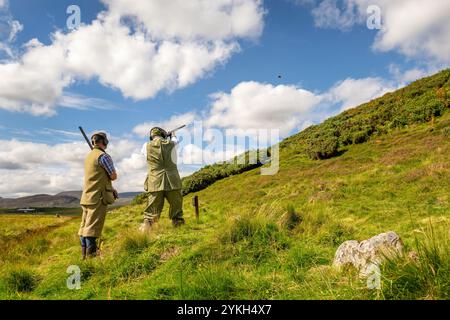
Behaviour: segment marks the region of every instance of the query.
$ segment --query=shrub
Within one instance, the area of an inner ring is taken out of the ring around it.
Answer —
[[[328,159],[335,156],[338,152],[339,143],[337,137],[327,133],[328,134],[321,135],[308,141],[308,145],[306,149],[306,153],[311,159],[316,160]]]
[[[250,163],[249,158],[249,152],[247,152],[242,155],[236,157],[229,162],[213,164],[214,165],[208,165],[189,176],[182,179],[183,186],[182,191],[184,195],[202,190],[209,186],[215,182],[224,178],[258,168],[268,161],[268,157],[270,157],[270,150],[266,150],[266,155],[261,158],[259,153],[255,163]]]
[[[358,144],[363,143],[369,140],[370,136],[371,136],[373,131],[372,128],[367,126],[359,131],[353,133],[352,138],[352,143],[354,144]]]
[[[144,192],[134,197],[131,203],[133,205],[140,205],[146,203],[148,198],[148,193],[146,193]]]

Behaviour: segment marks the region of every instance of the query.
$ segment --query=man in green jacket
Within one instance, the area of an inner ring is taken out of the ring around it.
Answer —
[[[82,219],[80,228],[78,234],[80,237],[83,258],[96,256],[97,250],[97,240],[101,235],[106,216],[107,206],[113,204],[117,197],[117,193],[112,186],[112,181],[117,180],[117,174],[112,159],[105,151],[109,142],[106,133],[102,132],[97,132],[92,135],[91,140],[93,148],[86,158],[84,164],[84,186],[80,203],[82,207]]]
[[[163,209],[165,198],[170,203],[169,216],[174,226],[179,226],[185,223],[182,210],[183,200],[181,189],[182,185],[176,163],[176,144],[175,137],[169,136],[165,130],[156,127],[151,129],[150,134],[150,142],[146,143],[143,148],[143,153],[146,158],[148,166],[148,172],[144,187],[148,194],[148,205],[144,212],[144,221],[139,230],[143,232],[148,232],[153,224],[158,220]]]

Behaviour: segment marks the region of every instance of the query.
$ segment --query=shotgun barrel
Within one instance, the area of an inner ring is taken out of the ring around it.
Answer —
[[[83,136],[89,146],[92,151],[93,149],[93,147],[90,141],[84,131],[82,127],[80,126],[79,125],[79,129]]]

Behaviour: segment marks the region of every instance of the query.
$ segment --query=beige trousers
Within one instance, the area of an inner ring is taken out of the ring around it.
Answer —
[[[101,236],[103,227],[105,222],[107,206],[103,204],[101,200],[95,205],[82,205],[82,211],[83,209],[81,224],[78,234],[79,236],[88,237],[95,237],[97,238]]]

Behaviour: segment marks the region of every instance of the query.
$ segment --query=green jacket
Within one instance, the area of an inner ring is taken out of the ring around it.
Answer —
[[[84,184],[82,196],[80,202],[81,205],[96,205],[102,198],[106,204],[111,204],[109,198],[110,198],[110,194],[113,190],[111,181],[106,171],[99,163],[99,157],[105,152],[97,147],[95,147],[87,156],[84,163]]]
[[[168,191],[181,189],[182,187],[181,179],[175,162],[177,157],[175,145],[173,141],[162,139],[156,139],[147,143],[147,155],[148,173],[144,188],[147,192]],[[172,155],[174,160],[172,162]]]

